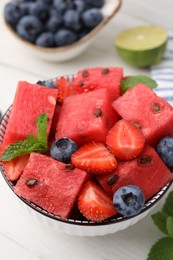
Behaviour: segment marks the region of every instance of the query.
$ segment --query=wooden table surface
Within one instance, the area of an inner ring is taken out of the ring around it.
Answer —
[[[69,260],[73,259],[78,260],[121,260],[145,260],[148,252],[152,244],[162,235],[153,224],[151,219],[150,214],[133,226],[117,233],[101,237],[78,237],[66,235],[42,226],[23,211],[23,209],[17,202],[16,198],[6,185],[4,179],[0,175],[0,260],[7,260],[13,259],[24,260]],[[42,61],[32,56],[23,48],[18,43],[6,29],[4,26],[2,19],[4,5],[7,1],[1,0],[0,3],[0,99],[0,110],[4,113],[12,102],[18,80],[25,80],[34,83],[39,80],[46,79],[65,74],[74,73],[79,69],[90,66],[123,66],[125,75],[134,74],[141,74],[150,75],[150,69],[137,69],[127,65],[119,58],[114,48],[113,43],[114,37],[124,29],[135,26],[140,25],[152,24],[161,26],[169,31],[173,30],[173,0],[144,0],[124,0],[122,7],[119,12],[101,32],[97,36],[87,51],[75,59],[68,62],[60,63],[50,63]],[[154,210],[158,210],[161,206],[164,200],[164,198]]]

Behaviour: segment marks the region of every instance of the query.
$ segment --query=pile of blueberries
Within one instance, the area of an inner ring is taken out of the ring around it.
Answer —
[[[101,9],[104,4],[104,0],[18,0],[7,3],[4,9],[4,17],[6,21],[13,29],[17,34],[26,40],[30,42],[39,46],[46,47],[59,47],[69,45],[77,41],[82,38],[87,34],[100,23],[103,19],[103,15]]]

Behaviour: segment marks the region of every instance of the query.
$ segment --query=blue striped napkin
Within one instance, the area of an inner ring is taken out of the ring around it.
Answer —
[[[156,93],[160,96],[167,100],[172,106],[173,104],[173,33],[172,31],[169,35],[168,42],[165,54],[161,62],[157,65],[151,67],[151,77],[158,83],[158,87],[155,90]]]

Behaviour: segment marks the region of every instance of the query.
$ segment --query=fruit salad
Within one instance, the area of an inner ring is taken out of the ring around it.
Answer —
[[[50,213],[63,219],[83,219],[94,222],[101,222],[120,215],[126,218],[134,216],[141,212],[146,202],[159,192],[164,186],[172,181],[173,177],[171,171],[173,164],[171,157],[173,153],[173,108],[162,98],[156,95],[153,89],[158,84],[146,76],[123,76],[123,68],[109,67],[98,67],[96,68],[86,68],[79,71],[75,75],[47,81],[39,81],[35,84],[23,81],[19,81],[7,125],[3,141],[0,147],[1,162],[7,179],[13,183],[15,193]]]

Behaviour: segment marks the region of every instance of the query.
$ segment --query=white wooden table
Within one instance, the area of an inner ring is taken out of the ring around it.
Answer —
[[[44,227],[33,220],[18,204],[15,197],[9,189],[0,175],[0,260],[7,260],[13,259],[24,260],[69,260],[73,259],[78,260],[121,260],[145,260],[148,252],[152,244],[162,235],[153,224],[150,215],[133,226],[123,231],[102,237],[83,238],[66,235]],[[149,69],[142,70],[133,68],[125,64],[118,56],[114,49],[113,42],[115,36],[121,31],[126,28],[146,24],[153,24],[162,26],[169,30],[173,30],[173,0],[144,0],[124,0],[123,6],[119,12],[96,38],[89,49],[79,57],[69,62],[58,64],[47,63],[39,60],[27,53],[6,30],[2,22],[2,12],[4,5],[7,1],[0,0],[0,109],[4,113],[12,102],[18,80],[26,80],[34,83],[39,80],[76,72],[79,68],[83,68],[89,66],[122,66],[126,75],[131,74],[141,74],[150,75]],[[164,200],[163,199],[154,210],[155,211],[160,208]]]

